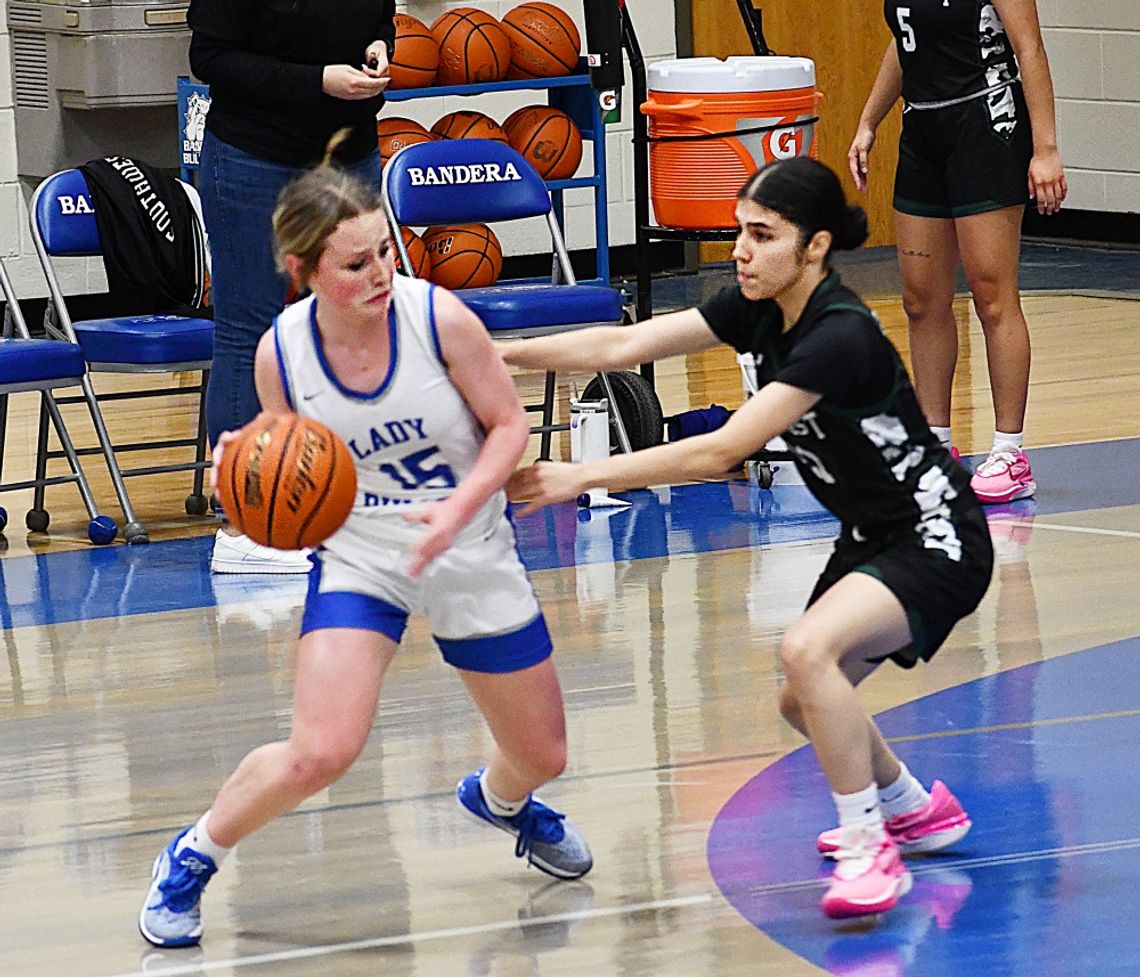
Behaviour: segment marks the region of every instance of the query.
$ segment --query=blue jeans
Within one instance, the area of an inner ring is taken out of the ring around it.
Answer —
[[[211,445],[223,431],[238,429],[254,418],[261,408],[254,385],[254,358],[258,341],[283,307],[290,281],[275,268],[271,216],[281,189],[302,170],[260,159],[223,142],[207,130],[200,155],[199,186],[212,257],[212,300],[215,317],[214,357],[206,398],[207,426]],[[378,152],[347,168],[356,177],[379,188],[380,166]]]

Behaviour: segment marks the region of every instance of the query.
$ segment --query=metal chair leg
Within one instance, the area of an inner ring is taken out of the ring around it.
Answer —
[[[9,394],[2,394],[0,397],[0,482],[2,482],[2,474],[4,458],[4,450],[6,442],[6,436],[8,413]]]
[[[44,391],[43,398],[64,452],[66,456],[90,519],[94,520],[99,515],[94,498],[74,445],[66,429],[62,416],[51,392]]]
[[[206,391],[210,374],[210,370],[203,370],[199,395],[198,425],[197,436],[196,461],[203,462],[208,458],[206,411]],[[200,467],[194,470],[193,490],[195,495],[201,496],[203,492],[205,469]]]
[[[89,374],[82,379],[84,395],[118,500],[123,511],[126,522],[123,532],[124,538],[129,544],[150,542],[145,528],[137,519],[124,482],[101,411],[98,405]]]
[[[551,457],[551,448],[552,432],[550,428],[553,423],[554,404],[556,391],[556,377],[554,372],[547,372],[545,379],[544,396],[542,415],[543,430],[541,434],[539,460],[549,461]]]
[[[34,496],[33,509],[38,510],[44,510],[45,495],[46,487],[43,482],[46,476],[48,445],[48,423],[49,415],[47,407],[47,397],[46,392],[41,397],[38,424],[36,455]]]

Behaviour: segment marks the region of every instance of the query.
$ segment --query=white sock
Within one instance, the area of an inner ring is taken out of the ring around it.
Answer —
[[[951,427],[939,427],[931,426],[930,430],[937,438],[943,447],[949,448],[951,445]]]
[[[855,828],[866,828],[874,835],[880,836],[884,833],[883,818],[879,803],[877,786],[873,782],[861,791],[851,794],[839,794],[832,792],[838,815],[839,824],[842,829]]]
[[[216,843],[210,835],[206,826],[210,813],[209,809],[182,838],[175,850],[175,854],[188,847],[197,852],[211,858],[216,866],[220,866],[223,860],[232,850]]]
[[[1001,451],[1021,451],[1023,446],[1023,431],[1013,433],[1001,432],[995,430],[991,455]]]
[[[520,800],[512,802],[502,799],[489,788],[487,781],[487,773],[485,769],[480,776],[480,785],[485,802],[492,813],[500,817],[509,818],[521,812],[529,800],[529,795]]]
[[[900,762],[901,772],[898,778],[891,784],[878,790],[878,797],[883,816],[888,819],[918,811],[927,806],[931,799],[930,795],[918,780],[910,772],[906,766]]]

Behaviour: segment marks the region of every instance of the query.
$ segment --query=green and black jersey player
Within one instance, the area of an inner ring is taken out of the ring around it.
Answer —
[[[609,370],[725,344],[760,356],[758,391],[717,431],[645,450],[581,464],[537,464],[515,475],[507,489],[525,503],[520,515],[602,485],[612,489],[722,475],[782,434],[809,488],[842,522],[842,533],[803,614],[784,634],[780,651],[787,683],[781,694],[781,713],[811,739],[835,797],[841,828],[818,838],[818,849],[841,856],[821,909],[834,918],[889,910],[911,885],[899,853],[937,850],[964,836],[970,819],[946,787],[936,782],[929,793],[893,754],[856,698],[855,686],[888,658],[907,668],[937,651],[955,623],[974,609],[988,588],[993,555],[986,522],[965,473],[929,430],[898,356],[867,308],[828,268],[830,251],[860,246],[868,234],[863,211],[848,206],[835,173],[812,159],[799,157],[770,164],[756,173],[741,191],[735,210],[740,229],[733,252],[738,282],[700,306],[629,327],[603,328],[506,344],[502,355],[512,365],[550,369]]]
[[[884,0],[884,15],[893,34],[849,150],[848,160],[857,188],[866,190],[869,158],[879,124],[900,96],[905,103],[894,189],[894,222],[910,333],[912,375],[920,404],[936,436],[950,447],[951,388],[957,359],[957,327],[952,310],[959,261],[964,269],[985,336],[994,406],[994,438],[988,458],[976,469],[971,483],[981,502],[1004,503],[1035,494],[1036,483],[1022,445],[1032,349],[1016,286],[1022,217],[1026,203],[1033,200],[1042,215],[1057,212],[1067,191],[1056,135],[1052,84],[1034,0]]]
[[[1028,113],[1016,61],[1007,33],[994,5],[973,0],[886,0],[884,7],[901,70],[904,117],[894,203],[897,210],[921,216],[956,217],[1029,202],[1029,191],[1026,177],[1033,149]]]

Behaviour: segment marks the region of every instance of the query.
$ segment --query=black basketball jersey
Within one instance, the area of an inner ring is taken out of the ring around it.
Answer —
[[[884,14],[895,39],[903,76],[902,96],[909,103],[933,103],[962,98],[1010,81],[1017,76],[1016,61],[998,12],[992,3],[981,0],[884,0]]]
[[[751,301],[735,285],[727,287],[701,305],[699,310],[717,336],[738,351],[751,353],[760,358],[757,371],[758,386],[775,381],[822,394],[822,399],[782,435],[810,491],[858,538],[916,532],[925,548],[952,549],[957,545],[954,514],[977,507],[965,470],[956,464],[928,427],[898,353],[882,332],[870,309],[832,273],[816,289],[796,324],[784,333],[782,312],[773,300]]]

